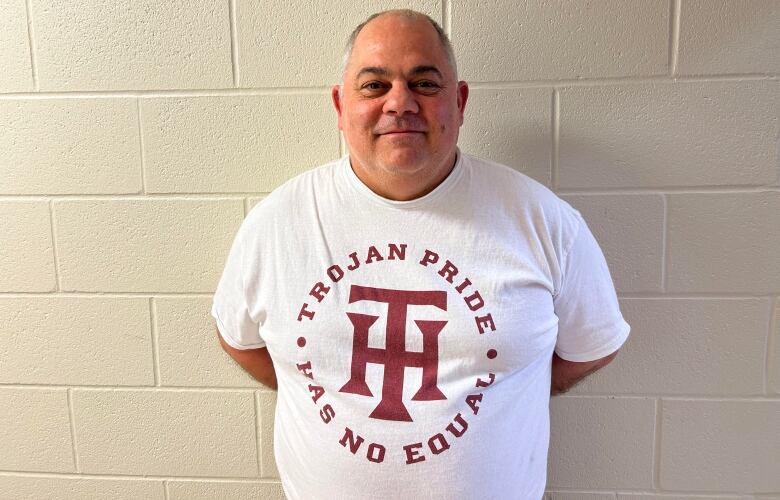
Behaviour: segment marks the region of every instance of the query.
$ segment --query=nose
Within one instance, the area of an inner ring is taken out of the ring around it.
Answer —
[[[419,109],[415,94],[409,89],[405,82],[401,84],[393,84],[390,90],[386,93],[386,97],[383,108],[384,113],[395,115],[402,115],[406,113],[417,113]]]

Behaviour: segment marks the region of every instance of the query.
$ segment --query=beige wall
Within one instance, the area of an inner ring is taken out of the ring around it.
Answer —
[[[467,151],[510,164],[552,188],[584,213],[605,252],[633,335],[615,362],[570,393],[553,399],[549,500],[780,499],[780,122],[780,0],[690,0],[512,1],[428,0],[387,2],[302,1],[0,0],[0,499],[131,499],[282,498],[271,451],[274,396],[245,375],[218,347],[208,308],[232,238],[248,208],[285,179],[342,152],[327,89],[337,78],[342,43],[351,28],[372,11],[406,5],[432,14],[452,34],[463,77],[472,83],[472,97],[460,144]]]

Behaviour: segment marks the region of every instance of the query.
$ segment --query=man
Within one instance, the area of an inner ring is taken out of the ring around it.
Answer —
[[[457,80],[454,56],[444,33],[429,17],[410,11],[388,11],[359,26],[348,43],[342,86],[333,87],[332,97],[349,150],[348,156],[295,177],[273,192],[249,213],[236,237],[211,308],[224,349],[258,380],[278,391],[274,446],[282,483],[289,498],[540,499],[544,492],[549,434],[549,398],[610,361],[628,336],[604,257],[579,213],[543,186],[516,171],[460,153],[456,145],[469,93],[467,83]]]

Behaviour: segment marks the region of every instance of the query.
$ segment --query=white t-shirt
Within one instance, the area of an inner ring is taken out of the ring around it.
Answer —
[[[238,231],[215,295],[211,312],[226,342],[238,349],[269,348],[279,384],[275,421],[275,455],[284,490],[290,499],[541,499],[545,487],[549,431],[549,400],[552,353],[572,361],[592,361],[614,352],[626,341],[630,328],[622,316],[604,256],[579,212],[539,183],[517,171],[458,152],[456,167],[431,193],[412,201],[392,201],[376,195],[355,176],[347,156],[299,175],[278,188],[251,210]]]

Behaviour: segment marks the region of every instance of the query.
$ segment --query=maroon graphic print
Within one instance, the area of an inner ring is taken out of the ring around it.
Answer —
[[[366,396],[373,396],[366,382],[366,364],[371,363],[384,365],[381,401],[368,417],[379,419],[411,422],[412,418],[403,402],[404,371],[406,367],[422,368],[422,385],[411,399],[415,401],[429,401],[447,399],[438,387],[438,338],[447,321],[414,320],[423,337],[423,352],[405,350],[407,309],[408,305],[430,305],[447,311],[447,296],[445,291],[418,291],[386,289],[352,285],[350,289],[349,303],[364,301],[382,302],[388,304],[388,314],[384,349],[368,347],[369,330],[379,316],[346,312],[353,326],[354,332],[351,371],[350,379],[339,391]]]
[[[316,353],[313,358],[310,344],[318,343],[317,335],[311,332],[290,337],[302,358],[294,365],[304,379],[308,393],[322,423],[335,431],[336,443],[349,453],[376,464],[393,461],[409,465],[421,463],[445,453],[476,423],[484,399],[488,398],[487,388],[493,385],[497,376],[488,368],[466,376],[475,380],[470,390],[459,389],[457,393],[445,395],[439,387],[440,362],[445,363],[445,352],[439,352],[440,337],[448,325],[447,341],[450,337],[463,338],[464,330],[456,331],[455,323],[445,320],[418,319],[407,329],[409,306],[432,306],[448,313],[448,296],[459,297],[474,319],[471,325],[473,338],[484,339],[475,355],[490,364],[499,357],[498,351],[491,346],[496,325],[484,299],[470,279],[450,260],[428,248],[421,249],[414,259],[407,260],[407,243],[388,243],[384,254],[381,245],[370,245],[365,252],[353,251],[345,253],[347,260],[331,264],[311,287],[308,296],[314,299],[303,302],[297,314],[297,321],[304,323],[316,321],[322,308],[333,307],[327,301],[340,286],[349,287],[348,304],[339,303],[338,317],[343,319],[345,329],[352,325],[352,352],[339,351],[337,355],[350,357],[349,373],[340,372],[334,387],[319,383],[314,371],[320,372]],[[413,405],[413,411],[428,411],[433,406],[450,408],[452,417],[420,435],[404,435],[403,444],[389,444],[378,441],[374,430],[366,434],[352,422],[345,419],[339,407],[331,402],[331,391],[347,378],[339,392],[375,398],[366,380],[368,363],[382,366],[383,376],[380,400],[368,416],[375,419],[400,422],[402,428],[415,428],[402,423],[414,421],[403,399],[406,367],[421,369],[421,382],[411,401],[446,401],[445,405]],[[370,266],[387,266],[400,267],[394,271],[427,273],[438,280],[443,290],[416,290],[383,288],[352,284]],[[349,311],[351,305],[362,301],[386,304],[387,318],[384,336],[384,348],[368,347],[371,328],[381,316]],[[422,351],[406,351],[406,339],[422,334]]]

